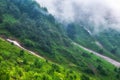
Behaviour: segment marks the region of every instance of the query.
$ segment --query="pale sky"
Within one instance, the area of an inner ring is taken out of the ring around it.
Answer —
[[[36,0],[40,5],[46,7],[48,9],[49,13],[50,13],[56,17],[56,19],[58,19],[62,21],[70,22],[78,20],[76,21],[85,21],[91,24],[94,24],[97,29],[102,28],[100,27],[104,25],[103,29],[104,28],[112,28],[117,30],[119,29],[120,31],[120,0]]]

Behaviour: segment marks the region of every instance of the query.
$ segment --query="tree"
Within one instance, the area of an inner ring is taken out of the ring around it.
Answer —
[[[111,53],[115,54],[117,51],[117,47],[113,47],[115,48],[112,48]]]
[[[20,52],[20,56],[24,56],[24,50],[21,50]]]
[[[104,50],[103,49],[99,49],[99,53],[102,54],[104,53]]]
[[[3,59],[2,55],[1,57],[0,55],[0,64]]]
[[[82,54],[83,57],[89,58],[92,57],[88,54],[84,52]]]
[[[107,71],[100,65],[99,64],[97,68],[99,72],[99,73],[104,76],[107,76]]]
[[[35,59],[34,64],[36,68],[41,68],[42,66],[42,62],[39,61],[39,59]]]
[[[51,80],[49,75],[45,74],[47,75],[43,75],[42,77],[42,80]]]
[[[90,74],[94,74],[93,70],[92,70],[89,68],[88,68],[84,70],[85,73]]]
[[[116,68],[113,70],[117,73],[116,76],[117,79],[120,79],[120,68]]]
[[[90,80],[88,76],[84,75],[82,75],[81,78],[81,80]]]
[[[69,38],[74,39],[76,35],[76,29],[74,24],[69,24],[67,27],[67,33],[68,37],[71,37]]]
[[[8,71],[4,68],[1,68],[0,71],[0,80],[10,80],[10,76]]]
[[[0,16],[0,23],[4,22],[3,21],[3,18]]]

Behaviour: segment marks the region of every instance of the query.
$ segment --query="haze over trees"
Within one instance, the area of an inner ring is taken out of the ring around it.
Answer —
[[[60,23],[50,14],[48,12],[46,8],[42,7],[36,2],[33,0],[1,0],[0,3],[0,37],[3,37],[4,39],[0,38],[0,80],[11,80],[15,79],[28,80],[32,79],[35,80],[111,80],[109,79],[115,80],[120,78],[119,71],[120,73],[119,69],[114,66],[106,61],[93,54],[88,52],[81,48],[72,44],[73,40],[79,44],[97,51],[100,51],[101,48],[96,44],[94,43],[96,40],[100,41],[100,42],[105,45],[102,46],[107,46],[109,45],[105,44],[106,38],[103,38],[104,36],[97,37],[90,36],[90,34],[85,30],[83,26],[82,26],[77,23],[71,23],[66,26],[66,24],[64,25]],[[13,39],[19,42],[25,48],[35,52],[39,55],[45,58],[46,59],[41,59],[34,56],[30,54],[25,50],[23,50],[19,48],[12,43],[9,43],[4,40],[8,38]],[[111,55],[110,51],[115,53],[117,55],[119,49],[118,46],[113,46],[109,48],[107,50],[107,48],[102,50],[103,54],[117,59],[119,62],[119,59],[115,57],[117,56]],[[103,43],[98,38],[102,38]],[[107,42],[110,46],[109,42]],[[112,41],[111,37],[110,40]],[[117,40],[116,43],[118,43]]]

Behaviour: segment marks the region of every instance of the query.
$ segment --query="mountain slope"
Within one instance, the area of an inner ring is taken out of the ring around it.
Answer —
[[[56,64],[48,61],[44,59],[39,58],[30,54],[28,54],[30,53],[17,47],[11,43],[9,43],[4,40],[0,38],[0,80],[12,80],[16,79],[21,80],[19,79],[26,80],[32,80],[30,79],[35,80],[62,80],[60,79],[70,80],[71,77],[72,79],[73,80],[79,80],[81,75],[81,77],[82,77],[81,73],[76,72],[72,71],[69,69],[64,68],[59,65]]]
[[[100,34],[95,36],[97,39],[104,47],[105,48],[112,54],[118,57],[116,58],[119,58],[120,56],[120,44],[119,46],[120,41],[119,43],[120,37],[120,32],[117,31],[112,29],[110,29],[105,31],[104,31],[100,33]]]
[[[112,75],[112,79],[112,80],[116,80],[113,76],[116,76],[112,74],[116,74],[117,76],[117,73],[111,70],[115,68],[109,64],[108,63],[104,61],[104,63],[96,57],[99,61],[98,61],[101,65],[105,63],[107,68],[109,65],[109,72],[111,72],[111,74],[106,73],[105,68],[104,66],[104,69],[97,67],[103,71],[100,71],[99,69],[101,76],[101,78],[99,75],[99,78],[94,76],[88,75],[82,72],[80,72],[70,68],[65,68],[60,65],[54,63],[50,61],[40,58],[37,57],[32,55],[28,52],[19,48],[14,45],[12,44],[14,43],[9,43],[3,39],[0,38],[0,69],[0,80],[7,80],[20,79],[24,80],[28,79],[39,80],[62,80],[60,79],[69,80],[87,80],[100,80],[104,79],[109,80],[111,77],[109,78],[105,76]],[[91,72],[88,71],[90,75]]]
[[[1,58],[2,61],[10,62],[14,69],[16,63],[21,69],[21,63],[25,65],[22,66],[22,72],[26,75],[23,77],[27,77],[29,74],[36,73],[36,75],[41,76],[47,74],[47,79],[44,80],[54,79],[56,80],[56,76],[56,74],[60,78],[65,78],[65,80],[79,80],[81,76],[80,74],[83,74],[83,80],[91,79],[100,80],[108,80],[112,79],[115,80],[119,77],[118,73],[119,71],[116,67],[104,60],[103,60],[95,55],[86,51],[79,47],[72,44],[72,40],[68,37],[67,36],[64,29],[62,25],[55,20],[53,16],[48,13],[46,8],[43,8],[38,5],[34,0],[1,0],[0,3],[0,36],[1,36],[6,39],[7,38],[12,39],[19,42],[22,46],[29,50],[33,51],[39,55],[40,55],[51,62],[59,64],[60,67],[61,65],[63,69],[59,71],[58,67],[58,65],[56,70],[56,65],[53,65],[54,69],[52,68],[53,72],[55,69],[55,72],[51,73],[52,72],[46,69],[52,69],[47,66],[51,67],[51,63],[48,63],[43,61],[43,66],[41,69],[41,65],[38,59],[36,61],[31,59],[36,59],[32,57],[34,56],[29,56],[26,51],[25,54],[25,58],[18,55],[16,53],[20,53],[21,55],[24,51],[17,50],[11,45],[6,42],[4,43],[1,39],[1,43],[2,42],[0,46],[1,50],[1,55],[3,55]],[[8,73],[12,74],[12,72],[9,72],[9,67],[7,67],[11,65],[5,66],[2,62],[1,66],[5,67],[7,71],[7,69],[8,69]],[[66,72],[64,73],[64,69],[71,69],[70,70],[68,75]],[[16,76],[21,78],[23,78],[18,75],[14,75]],[[42,72],[44,74],[39,74],[38,72]],[[10,53],[14,53],[11,57]],[[34,75],[32,75],[34,80],[35,80]],[[40,65],[41,70],[38,69]],[[92,37],[90,41],[94,39]],[[69,79],[68,77],[66,78],[65,76],[69,76]],[[15,69],[14,73],[17,72]],[[87,41],[84,43],[84,41],[82,42],[85,44]],[[9,59],[6,61],[7,57]],[[38,68],[36,70],[36,65]],[[74,74],[75,75],[77,76],[75,78]],[[32,65],[32,63],[37,62],[33,64]],[[5,73],[2,77],[4,77]],[[36,63],[39,65],[37,66]],[[7,72],[5,71],[3,71],[3,72]],[[61,79],[57,79],[58,80],[60,80]],[[3,46],[6,45],[8,46]],[[19,61],[14,61],[17,60]]]
[[[104,59],[117,67],[120,67],[120,62],[118,62],[106,56],[102,55],[101,54],[89,49],[82,46],[76,43],[73,43],[73,44],[78,46],[89,52],[90,52]]]
[[[68,25],[66,29],[66,32],[69,38],[71,38],[74,42],[78,43],[83,46],[87,48],[91,49],[97,52],[102,54],[103,55],[110,57],[118,61],[120,61],[119,54],[119,49],[120,51],[119,46],[119,38],[120,40],[119,36],[119,32],[118,32],[114,30],[106,30],[96,34],[93,32],[88,28],[86,28],[86,25],[82,25],[79,23],[72,23],[68,24]]]
[[[11,36],[16,38],[20,40],[24,46],[32,50],[39,52],[39,55],[41,52],[42,51],[47,53],[41,54],[43,57],[44,55],[48,56],[52,58],[54,57],[55,58],[57,47],[58,49],[63,46],[69,46],[67,47],[71,46],[69,41],[64,34],[61,27],[58,23],[55,22],[54,17],[51,16],[46,10],[46,9],[40,7],[35,1],[29,0],[15,0],[17,1],[11,0],[4,0],[0,2],[5,4],[2,6],[1,7],[3,11],[1,13],[2,21],[0,29],[1,35],[6,35],[4,36],[9,37]],[[9,2],[9,5],[5,5],[6,4],[8,4]],[[59,47],[57,46],[58,44],[59,46]],[[16,14],[13,13],[15,12]],[[12,6],[12,10],[11,8]]]

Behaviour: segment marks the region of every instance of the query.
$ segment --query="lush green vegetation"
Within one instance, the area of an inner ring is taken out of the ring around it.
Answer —
[[[20,49],[14,46],[14,45],[0,39],[0,74],[1,80],[7,80],[20,79],[27,80],[31,79],[36,80],[76,80],[110,80],[110,79],[114,80],[119,79],[119,69],[115,68],[114,66],[98,57],[93,54],[86,51],[72,44],[71,44],[73,39],[74,40],[81,44],[85,46],[85,44],[89,47],[95,48],[95,50],[99,48],[99,47],[90,41],[94,41],[94,38],[91,38],[82,27],[79,29],[76,27],[72,29],[75,25],[70,25],[67,29],[67,36],[65,30],[64,31],[63,26],[56,21],[53,16],[48,13],[46,8],[43,8],[38,5],[34,0],[1,0],[0,3],[0,35],[4,38],[10,38],[14,39],[18,41],[26,48],[36,52],[38,54],[44,57],[47,60],[44,60],[37,58],[32,55],[28,54],[28,52]],[[76,37],[77,35],[77,39],[75,39]],[[81,30],[82,32],[78,31]],[[81,34],[81,36],[78,35]],[[71,39],[68,38],[70,37]]]
[[[11,36],[16,38],[23,43],[24,46],[28,48],[38,52],[41,53],[42,56],[48,56],[52,58],[56,58],[56,52],[57,48],[59,48],[63,46],[69,47],[70,45],[71,47],[70,42],[66,36],[65,36],[63,31],[62,30],[61,25],[60,25],[54,20],[54,16],[53,18],[50,14],[49,15],[45,8],[41,8],[35,1],[27,0],[2,0],[0,3],[1,4],[3,4],[0,6],[1,10],[1,19],[2,23],[0,25],[0,30],[1,35],[5,35],[7,37],[11,37]],[[47,53],[42,54],[41,51]],[[8,4],[10,5],[5,5]],[[60,46],[57,46],[58,45]]]
[[[100,41],[103,46],[110,52],[114,55],[118,57],[119,59],[120,55],[120,46],[119,42],[120,38],[120,33],[114,30],[110,29],[111,30],[107,30],[103,32],[102,32],[98,35],[96,35],[96,37],[98,40],[99,41]]]
[[[99,50],[100,48],[97,44],[96,46],[95,39],[95,38],[90,35],[85,29],[84,26],[78,25],[80,24],[71,23],[69,24],[68,24],[67,28],[66,28],[68,36],[74,41],[84,46],[94,50]]]
[[[93,66],[94,65],[90,63],[93,61],[90,59],[91,61],[89,61],[89,68],[84,68],[86,66],[84,66],[87,62],[86,58],[83,65],[84,71],[82,73],[82,68],[75,66],[77,67],[76,69],[72,67],[71,68],[63,67],[62,66],[45,59],[37,58],[39,57],[34,56],[28,52],[17,47],[11,43],[6,42],[5,40],[0,38],[0,80],[12,80],[16,79],[29,80],[29,79],[36,80],[62,80],[60,79],[67,80],[100,80],[104,79],[108,80],[112,78],[112,80],[116,80],[116,78],[120,78],[119,71],[120,73],[119,69],[118,69],[114,67],[108,63],[95,56],[92,53],[92,56],[91,55],[86,53],[81,55],[87,58],[91,57],[94,57],[94,61],[95,59],[98,64],[99,62],[99,65],[96,64],[97,67]],[[103,65],[106,64],[103,68],[102,64]],[[112,75],[112,77],[108,77],[111,75]],[[97,75],[98,76],[100,77],[98,79]],[[105,69],[108,68],[109,66],[109,69]],[[92,69],[92,70],[90,69],[91,67]],[[98,75],[99,73],[101,75]],[[71,65],[73,65],[72,63]]]
[[[54,63],[52,63],[44,59],[41,59],[32,55],[26,51],[23,50],[17,47],[12,44],[7,42],[2,39],[0,39],[0,80],[62,80],[60,79],[65,80],[78,80],[83,76],[80,73],[73,71],[72,70],[61,67],[61,66]],[[84,76],[82,77],[86,77],[88,76]]]
[[[119,36],[119,32],[117,32],[113,30],[104,31],[100,33],[93,35],[91,32],[91,34],[86,30],[84,25],[80,26],[82,25],[75,23],[71,23],[67,26],[66,30],[68,37],[69,37],[74,41],[80,44],[85,47],[93,50],[102,54],[103,55],[109,56],[110,57],[116,60],[120,61],[120,59],[118,57],[120,56],[119,53],[120,51],[119,46],[120,48],[119,42],[120,38]],[[95,43],[97,42],[101,43],[102,47]]]

